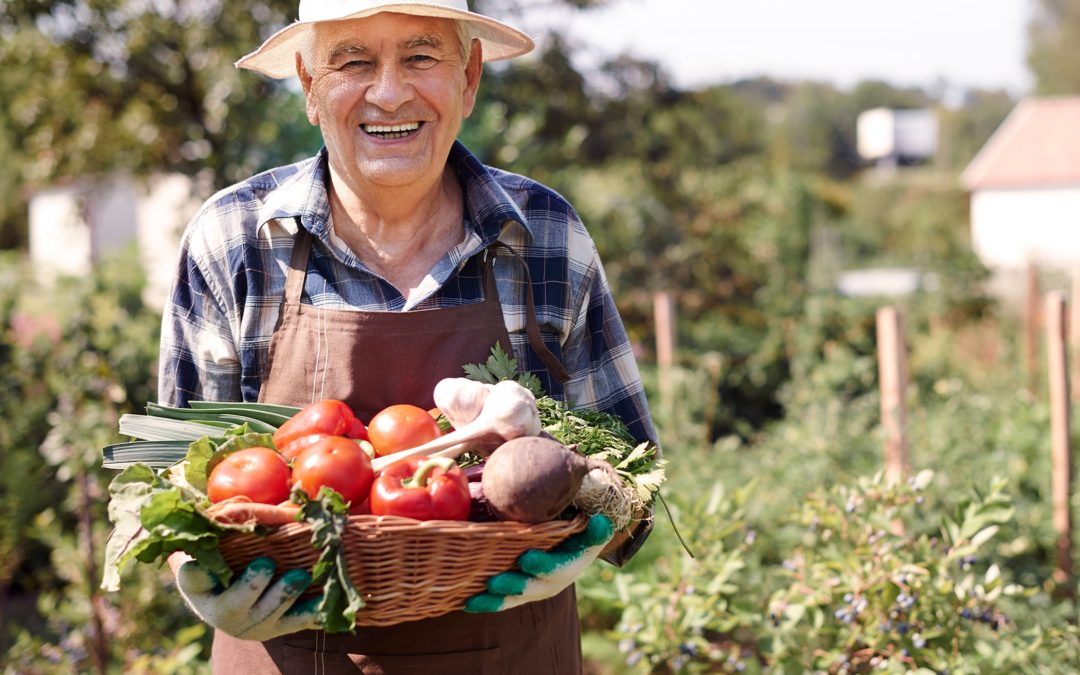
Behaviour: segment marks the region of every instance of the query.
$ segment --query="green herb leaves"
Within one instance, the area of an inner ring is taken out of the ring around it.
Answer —
[[[514,380],[529,390],[539,399],[544,394],[539,378],[531,373],[523,373],[519,371],[517,360],[505,352],[500,344],[496,343],[491,350],[491,354],[484,364],[468,364],[463,367],[466,377],[481,382],[493,384],[503,380]]]
[[[207,517],[198,496],[185,487],[172,482],[145,465],[135,464],[117,475],[109,486],[109,519],[115,526],[107,542],[102,585],[103,590],[119,590],[121,569],[133,558],[148,563],[163,560],[176,551],[183,551],[194,557],[198,563],[227,583],[233,575],[217,548],[220,535],[227,531],[254,531],[254,526],[220,524]]]
[[[294,490],[292,499],[302,504],[301,514],[305,522],[312,527],[312,546],[322,551],[312,571],[312,584],[323,586],[323,596],[318,609],[324,621],[324,630],[331,633],[350,632],[354,629],[357,612],[364,607],[364,602],[351,582],[343,549],[343,538],[348,521],[348,506],[340,494],[324,486],[313,501],[301,489]]]

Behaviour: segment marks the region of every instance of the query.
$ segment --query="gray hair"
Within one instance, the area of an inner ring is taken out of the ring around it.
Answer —
[[[474,37],[470,23],[465,21],[453,20],[459,49],[459,55],[463,62],[467,63],[471,52],[471,48]],[[305,32],[299,51],[305,70],[311,75],[310,64],[314,62],[315,36],[316,32],[314,24],[310,29]]]

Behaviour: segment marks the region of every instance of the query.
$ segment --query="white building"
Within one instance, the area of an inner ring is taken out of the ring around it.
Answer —
[[[151,306],[159,308],[163,306],[177,259],[180,235],[201,203],[195,183],[191,178],[178,174],[153,176],[144,184],[138,184],[126,176],[118,175],[102,180],[79,180],[66,185],[38,192],[29,201],[29,256],[34,267],[46,281],[61,276],[84,276],[107,253],[136,243],[137,261],[148,278],[143,299]]]
[[[985,265],[996,271],[1017,270],[1032,262],[1048,268],[1070,269],[1080,265],[1080,97],[1035,97],[1022,100],[999,127],[961,175],[961,182],[971,194],[970,209],[971,232],[974,249]]]
[[[29,255],[34,267],[47,278],[63,275],[81,276],[90,273],[93,262],[99,259],[103,252],[123,246],[135,238],[137,227],[135,208],[137,195],[134,184],[127,177],[117,176],[105,181],[80,180],[63,186],[40,191],[29,201]]]
[[[932,110],[875,108],[861,112],[856,121],[857,151],[864,160],[885,164],[908,163],[928,159],[937,152],[939,139],[939,128],[936,114]]]

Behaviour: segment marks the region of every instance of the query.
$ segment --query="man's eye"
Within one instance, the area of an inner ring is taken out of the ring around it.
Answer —
[[[348,68],[352,69],[359,68],[365,68],[371,66],[371,61],[363,60],[351,60],[343,63],[343,68]]]
[[[415,65],[426,66],[433,65],[436,61],[435,57],[425,54],[416,54],[407,58],[407,62]]]

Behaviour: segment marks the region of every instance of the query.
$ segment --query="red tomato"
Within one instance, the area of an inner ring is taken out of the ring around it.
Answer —
[[[349,438],[359,440],[367,440],[367,434],[366,427],[360,419],[355,418],[351,421],[349,429],[345,431],[344,435]]]
[[[213,468],[208,480],[208,496],[211,502],[216,503],[235,496],[245,496],[257,503],[278,504],[289,499],[291,484],[290,470],[285,458],[276,451],[265,447],[252,447],[237,451],[229,455]]]
[[[280,453],[289,460],[294,460],[303,450],[328,436],[328,434],[318,433],[297,437],[284,445],[277,447]]]
[[[389,406],[378,413],[372,418],[367,427],[368,438],[374,447],[377,455],[382,456],[415,447],[441,436],[442,432],[434,418],[424,409],[410,404],[399,404]]]
[[[318,401],[307,406],[283,424],[273,435],[274,442],[278,449],[283,449],[292,442],[302,437],[318,434],[346,436],[353,438],[366,438],[364,426],[355,416],[352,410],[342,401],[329,399]]]
[[[369,491],[374,477],[370,458],[354,440],[338,436],[329,436],[304,449],[295,459],[292,470],[294,481],[312,498],[316,498],[321,487],[325,485],[340,493],[345,500],[350,502],[364,499]]]

